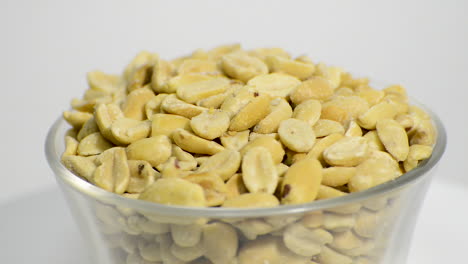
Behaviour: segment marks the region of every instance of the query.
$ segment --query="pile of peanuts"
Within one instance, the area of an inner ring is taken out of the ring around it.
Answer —
[[[112,75],[97,71],[88,73],[89,88],[82,99],[72,100],[72,110],[63,112],[64,119],[72,126],[65,138],[66,146],[61,162],[75,174],[98,187],[132,199],[139,199],[162,204],[201,207],[255,208],[304,203],[341,196],[370,188],[394,179],[415,168],[421,161],[430,157],[436,133],[430,116],[418,107],[409,104],[405,89],[399,85],[393,85],[381,90],[372,89],[367,78],[355,78],[341,68],[313,62],[305,55],[294,59],[281,48],[262,48],[245,51],[238,45],[226,45],[207,51],[199,49],[188,56],[170,60],[161,59],[157,54],[144,51],[138,54],[120,75]],[[316,229],[315,223],[297,224],[296,219],[279,228],[263,220],[234,227],[224,222],[214,222],[196,230],[205,237],[222,235],[228,238],[239,228],[247,238],[255,241],[247,255],[254,259],[257,247],[267,247],[271,255],[285,256],[290,253],[309,258],[322,252],[320,263],[339,263],[322,260],[337,252],[324,244],[339,243],[340,239],[323,229]],[[172,231],[172,237],[158,237],[160,245],[169,239],[175,247],[161,252],[178,252],[185,248],[196,246],[198,241],[188,244],[173,236],[179,231],[166,228],[164,234]],[[211,254],[192,254],[193,259],[184,258],[179,261],[192,261],[204,255],[210,262],[192,262],[223,264],[237,255],[237,243],[230,259]],[[354,235],[343,232],[340,236],[343,242]],[[281,240],[273,233],[284,229]],[[315,242],[303,244],[297,237]],[[256,235],[273,234],[258,240]],[[300,245],[314,245],[304,250]],[[239,255],[239,263],[258,263],[242,261]],[[150,219],[140,215],[144,222]],[[307,222],[305,216],[299,223]],[[163,263],[187,263],[164,261]],[[251,233],[258,228],[263,231]]]

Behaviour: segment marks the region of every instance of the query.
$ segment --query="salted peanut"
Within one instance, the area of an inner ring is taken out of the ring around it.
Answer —
[[[114,139],[118,142],[123,145],[127,145],[134,142],[147,137],[150,133],[151,129],[151,121],[139,121],[134,119],[128,118],[122,118],[113,122],[111,126],[111,132]]]
[[[94,115],[96,123],[101,133],[105,138],[114,143],[119,144],[113,136],[111,130],[111,126],[114,121],[123,118],[124,116],[121,110],[117,105],[113,104],[101,104],[96,107]]]
[[[323,228],[330,231],[335,232],[343,232],[348,230],[352,228],[356,222],[354,214],[340,214],[328,213],[328,212],[323,215]]]
[[[220,64],[223,70],[229,77],[240,80],[244,82],[247,82],[254,77],[259,75],[268,74],[268,68],[266,64],[261,60],[255,57],[249,56],[246,52],[240,51],[236,51],[222,56]]]
[[[372,131],[368,131],[363,137],[367,140],[368,146],[370,151],[374,150],[381,151],[385,151],[385,147],[381,141],[377,133],[377,131],[373,130]]]
[[[178,178],[163,178],[157,180],[140,194],[139,199],[152,202],[169,205],[178,205],[187,206],[202,207],[206,206],[206,202],[203,189],[200,185]]]
[[[245,86],[243,87],[238,89],[234,92],[226,97],[225,101],[221,104],[220,109],[227,112],[229,114],[231,118],[235,115],[254,98],[255,98],[255,92],[249,90],[249,87]]]
[[[240,166],[241,160],[241,156],[239,152],[234,150],[226,149],[217,153],[207,159],[197,170],[198,173],[212,171],[216,173],[222,180],[226,180],[236,173]]]
[[[270,233],[274,229],[272,225],[261,219],[247,219],[249,220],[245,220],[238,222],[234,223],[233,226],[240,230],[245,237],[250,240],[254,240],[255,239],[260,235],[264,235]]]
[[[430,146],[422,145],[418,144],[410,145],[408,157],[403,163],[405,171],[407,172],[417,167],[419,161],[426,159],[430,157],[432,153],[432,147]]]
[[[173,244],[173,242],[170,234],[165,234],[157,236],[157,242],[159,242],[162,261],[162,263],[167,264],[186,264],[186,262],[182,260],[179,259],[172,254],[171,247]]]
[[[361,137],[344,137],[325,149],[323,153],[324,160],[329,164],[333,166],[342,166],[351,167],[355,166],[359,164],[366,159],[369,153],[367,144],[367,140]]]
[[[65,149],[62,155],[62,159],[66,156],[75,155],[77,154],[77,150],[79,145],[79,141],[75,138],[71,136],[65,136]]]
[[[270,55],[265,58],[265,60],[268,65],[270,72],[275,72],[284,73],[295,77],[301,80],[304,80],[310,77],[314,73],[315,69],[315,65],[310,63],[306,63],[299,61],[286,58],[279,56]]]
[[[347,230],[347,231],[335,233],[333,241],[329,246],[337,250],[348,250],[357,248],[362,246],[363,242],[363,240],[354,234],[351,230]]]
[[[207,60],[193,59],[187,59],[182,62],[182,63],[178,68],[177,70],[179,75],[182,75],[200,73],[219,74],[218,68],[215,62]]]
[[[333,120],[339,122],[344,125],[351,120],[355,120],[360,116],[368,111],[369,105],[367,101],[358,96],[348,96],[344,97],[342,96],[338,96],[322,104],[321,118],[326,119]]]
[[[315,132],[316,137],[325,137],[329,135],[338,133],[339,134],[344,134],[345,132],[343,125],[337,121],[325,119],[320,119],[314,124],[313,128],[314,134]]]
[[[138,242],[138,250],[141,256],[144,260],[149,261],[155,262],[162,261],[161,253],[161,249],[159,243],[152,242],[148,242],[140,239]]]
[[[317,200],[320,200],[333,198],[340,197],[346,195],[346,193],[335,188],[324,185],[320,185],[317,196]]]
[[[62,164],[69,170],[73,173],[80,177],[81,177],[90,182],[93,177],[94,173],[97,167],[94,156],[86,157],[71,155],[64,155],[61,160]]]
[[[209,259],[213,264],[223,264],[228,263],[236,256],[238,248],[238,239],[236,231],[234,228],[227,224],[218,222],[208,224],[203,227],[203,244],[206,251],[204,256]]]
[[[190,122],[191,127],[194,132],[199,136],[203,138],[211,140],[220,137],[225,132],[226,132],[230,124],[230,119],[228,113],[221,110],[211,109],[198,115],[192,118]]]
[[[147,160],[154,168],[160,164],[168,160],[171,155],[171,143],[168,137],[163,135],[159,135],[154,137],[146,138],[136,141],[130,144],[127,148],[127,154],[129,160]]]
[[[361,137],[363,133],[361,127],[354,121],[350,121],[347,125],[346,131],[344,135],[350,137],[348,136],[355,137]]]
[[[362,98],[368,102],[369,106],[372,106],[380,102],[381,102],[385,95],[385,92],[380,90],[371,89],[369,90],[363,90],[356,93],[356,95]]]
[[[306,122],[298,119],[291,118],[281,122],[279,127],[278,132],[281,142],[287,147],[292,150],[298,152],[308,152],[313,146],[315,142],[315,134],[310,125]]]
[[[183,129],[179,128],[173,132],[172,137],[176,145],[177,145],[184,150],[190,152],[200,154],[204,154],[213,155],[225,149],[224,147],[213,141],[210,141],[199,137]]]
[[[204,81],[195,82],[190,84],[182,85],[178,88],[176,92],[178,97],[184,101],[188,103],[194,103],[205,98],[225,92],[230,86],[229,78],[214,78]]]
[[[316,143],[314,145],[307,155],[307,158],[311,158],[318,159],[321,163],[325,165],[325,162],[323,158],[323,151],[327,148],[332,145],[339,140],[343,138],[342,134],[335,133],[325,137],[321,139],[317,139]]]
[[[82,140],[79,144],[77,149],[77,153],[82,156],[88,156],[95,155],[99,154],[112,147],[113,147],[112,143],[108,142],[99,132],[95,132],[95,133],[89,135],[82,139]]]
[[[234,150],[238,151],[242,149],[249,141],[249,130],[244,130],[246,131],[235,132],[237,131],[228,131],[221,136],[220,139],[221,143],[225,148]]]
[[[130,193],[140,193],[148,186],[152,184],[155,180],[160,177],[160,174],[152,168],[151,164],[146,161],[142,160],[128,160],[128,165],[130,173],[130,177],[128,185],[126,191]]]
[[[227,188],[226,195],[226,199],[231,199],[240,195],[248,192],[247,188],[246,188],[242,178],[242,174],[235,174],[227,180],[226,185],[226,190]]]
[[[276,165],[276,170],[278,174],[278,177],[283,177],[286,172],[289,168],[289,166],[287,166],[287,165],[283,163],[280,163]]]
[[[328,186],[333,187],[335,187],[347,184],[351,177],[352,178],[356,173],[356,168],[354,167],[331,167],[327,168],[324,168],[322,171],[323,178],[321,183]]]
[[[409,152],[409,148],[408,137],[404,128],[396,121],[392,119],[382,119],[377,121],[376,126],[376,130],[378,135],[386,150],[398,161],[402,161],[406,160]]]
[[[279,201],[274,195],[266,193],[260,192],[258,193],[245,193],[235,197],[228,199],[223,203],[222,207],[233,208],[255,208],[274,207],[279,205]]]
[[[283,159],[285,152],[282,146],[278,141],[271,137],[265,136],[263,137],[258,137],[251,141],[240,150],[241,156],[244,156],[246,152],[248,152],[251,148],[258,147],[263,147],[267,149],[271,155],[275,164],[276,164],[280,163]]]
[[[323,223],[323,212],[321,211],[313,211],[305,214],[303,218],[301,220],[301,224],[305,227],[309,228],[309,229],[321,227]]]
[[[353,263],[353,259],[332,249],[326,246],[324,247],[323,247],[321,252],[318,258],[319,263],[324,264],[349,264]]]
[[[357,122],[361,127],[366,129],[371,130],[376,128],[376,124],[378,120],[387,119],[392,119],[398,114],[398,110],[395,108],[395,104],[391,102],[383,101],[373,106],[368,110],[357,118]]]
[[[188,262],[188,261],[192,261],[198,258],[203,256],[205,252],[205,250],[202,244],[200,243],[196,244],[195,246],[187,247],[182,247],[175,243],[172,245],[170,249],[172,254],[173,255],[180,260]]]
[[[183,247],[191,247],[195,246],[201,241],[201,237],[203,229],[203,226],[199,224],[182,225],[172,224],[171,227],[171,235],[173,240],[176,245]]]
[[[287,98],[292,91],[301,83],[298,79],[290,75],[285,74],[281,73],[272,73],[270,74],[257,76],[249,81],[246,86],[249,91],[258,93],[259,95],[267,94],[273,97],[280,97]]]
[[[314,126],[317,121],[319,120],[321,113],[321,104],[318,100],[310,99],[305,101],[304,101],[298,105],[294,108],[293,116],[291,117],[307,122],[310,126]]]
[[[182,116],[171,114],[159,114],[161,113],[152,115],[151,136],[153,137],[163,135],[170,137],[175,130],[179,128],[190,130],[190,119]]]
[[[321,101],[325,100],[329,98],[333,95],[333,88],[330,82],[323,78],[319,77],[315,77],[302,82],[300,85],[299,85],[291,92],[290,97],[291,101],[296,105],[298,105],[306,100],[313,99]]]
[[[248,51],[248,54],[252,56],[256,57],[264,61],[265,61],[267,56],[276,56],[284,58],[289,58],[291,57],[288,52],[287,53],[284,49],[276,47],[271,47],[273,48],[258,48]]]
[[[137,120],[146,120],[145,105],[154,97],[155,97],[154,93],[148,88],[143,88],[141,89],[135,90],[131,92],[127,95],[126,99],[122,106],[122,111],[125,117],[131,118]]]
[[[307,228],[301,223],[295,223],[287,227],[284,232],[283,239],[285,245],[288,249],[297,254],[302,256],[311,257],[316,255],[320,253],[323,245],[333,242],[333,236],[328,232],[322,229],[311,229]]]
[[[367,210],[361,210],[357,216],[356,219],[353,229],[359,236],[367,238],[371,238],[375,236],[375,234],[379,231],[379,227],[383,224],[382,221],[384,221],[382,212],[374,212]]]
[[[100,156],[101,165],[97,167],[93,174],[92,181],[95,185],[105,190],[119,194],[121,194],[125,192],[128,186],[130,178],[130,173],[127,161],[127,156],[124,148],[115,147],[106,151],[102,153],[101,158]]]
[[[248,150],[243,157],[242,168],[242,175],[243,181],[246,187],[250,193],[264,192],[265,193],[273,194],[277,186],[278,182],[278,174],[276,170],[274,162],[271,155],[267,149],[263,147],[256,147]]]
[[[166,91],[167,89],[167,93],[175,93],[180,87],[196,83],[210,80],[214,78],[213,76],[202,74],[188,74],[184,75],[180,75],[173,77],[168,81]]]
[[[232,119],[228,130],[235,131],[242,131],[250,128],[256,125],[261,120],[268,115],[269,111],[269,104],[272,99],[270,95],[264,94],[265,95],[260,95],[254,98],[237,113]]]
[[[166,96],[162,102],[161,107],[165,112],[185,117],[190,119],[191,118],[198,115],[207,109],[205,109],[205,108],[193,105],[183,101],[177,98],[178,97],[174,94],[169,94],[171,95]]]
[[[219,176],[216,172],[210,171],[211,172],[194,173],[187,176],[183,179],[195,183],[199,185],[203,188],[206,202],[207,206],[218,206],[222,204],[226,199],[227,188],[223,180]]]
[[[356,168],[356,174],[350,180],[348,184],[349,190],[353,192],[361,191],[375,186],[394,179],[398,177],[402,174],[401,170],[397,161],[393,159],[391,155],[385,152],[379,151],[372,151],[367,159],[360,164]]]
[[[252,131],[249,135],[248,141],[252,141],[257,138],[260,137],[266,136],[276,139],[274,140],[279,140],[279,136],[278,133],[270,133],[264,134],[253,132]]]
[[[315,159],[307,159],[307,158],[293,164],[288,170],[285,175],[283,181],[281,188],[281,204],[295,204],[311,202],[316,198],[322,177],[322,167],[319,161]]]
[[[76,129],[80,129],[87,121],[93,117],[94,116],[90,113],[77,111],[64,111],[63,114],[63,118],[72,126]]]
[[[120,76],[116,75],[107,74],[100,71],[94,71],[92,72],[88,72],[87,75],[88,86],[93,90],[98,91],[104,92],[108,93],[113,91],[116,90],[120,81]]]
[[[161,112],[161,109],[162,101],[169,95],[167,94],[162,93],[155,96],[150,100],[146,103],[145,108],[146,118],[150,120],[152,120],[153,115]]]
[[[330,82],[333,89],[335,89],[339,87],[341,83],[341,74],[342,76],[343,69],[340,68],[335,66],[327,66],[323,63],[318,63],[317,67],[316,68],[317,70],[315,75],[320,76],[326,79]]]
[[[269,111],[268,115],[259,122],[253,129],[254,132],[265,134],[277,132],[280,122],[287,119],[292,116],[292,109],[289,103],[283,98],[276,98],[270,101]]]
[[[99,132],[99,129],[95,121],[95,118],[93,117],[87,120],[83,125],[76,136],[76,138],[79,142],[80,141],[87,136],[96,132]]]
[[[167,61],[163,60],[158,57],[159,58],[155,58],[152,71],[151,82],[150,87],[157,93],[172,93],[175,91],[172,91],[169,87],[168,83],[174,71],[174,68],[172,64]]]

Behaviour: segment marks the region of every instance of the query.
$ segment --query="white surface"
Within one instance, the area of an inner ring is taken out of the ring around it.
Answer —
[[[138,51],[145,49],[156,52],[168,58],[184,54],[196,47],[208,48],[224,43],[241,42],[245,47],[272,46],[284,47],[295,55],[307,53],[315,60],[341,66],[348,70],[365,74],[373,78],[405,85],[411,95],[427,105],[440,115],[448,130],[449,142],[446,154],[439,167],[442,177],[449,182],[468,185],[468,164],[465,160],[468,142],[466,74],[468,70],[468,28],[468,1],[373,1],[369,0],[345,1],[111,1],[41,1],[0,1],[0,75],[2,83],[0,110],[2,114],[0,158],[2,167],[0,203],[14,204],[19,198],[26,205],[28,201],[42,206],[34,208],[39,216],[41,208],[50,213],[54,213],[53,205],[36,203],[42,197],[36,193],[54,188],[55,183],[44,157],[43,144],[48,128],[63,110],[67,109],[71,98],[81,96],[86,87],[85,72],[95,69],[118,73]],[[57,243],[52,252],[67,246],[64,240],[73,236],[58,237],[42,234],[41,241]],[[437,238],[431,237],[424,241],[449,239],[453,234],[442,233]],[[18,215],[28,219],[30,211],[15,211]],[[452,209],[436,197],[432,197],[436,204]],[[441,222],[440,214],[434,210],[430,216]],[[0,257],[8,251],[4,247],[0,247]],[[440,263],[430,257],[426,263]],[[29,252],[34,245],[24,244]],[[22,242],[12,238],[11,245]],[[461,210],[453,211],[455,219]],[[24,236],[31,232],[25,227]],[[43,254],[53,255],[44,249]],[[467,231],[466,224],[460,231]],[[48,223],[54,225],[52,218]],[[453,194],[439,193],[444,196]]]
[[[58,189],[53,188],[43,192],[34,193],[21,199],[16,200],[0,206],[0,210],[5,217],[0,218],[0,255],[3,263],[68,264],[79,264],[88,263],[88,256],[83,242]],[[439,179],[433,183],[421,212],[414,236],[413,244],[407,264],[420,263],[430,264],[435,263],[458,263],[466,257],[466,248],[468,244],[468,231],[465,226],[468,221],[468,212],[459,206],[460,201],[468,201],[468,192],[462,187]]]

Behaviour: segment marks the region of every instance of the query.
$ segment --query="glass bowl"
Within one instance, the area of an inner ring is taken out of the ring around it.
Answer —
[[[425,109],[432,117],[437,133],[437,139],[432,156],[413,170],[396,179],[361,192],[354,193],[341,197],[302,204],[256,209],[198,208],[162,205],[128,198],[103,190],[74,175],[61,164],[60,157],[64,150],[64,137],[69,125],[60,117],[50,129],[46,142],[46,156],[83,236],[92,258],[91,263],[108,264],[151,264],[208,263],[221,264],[314,264],[404,264],[406,260],[416,220],[427,190],[446,145],[446,134],[442,124],[436,115]]]

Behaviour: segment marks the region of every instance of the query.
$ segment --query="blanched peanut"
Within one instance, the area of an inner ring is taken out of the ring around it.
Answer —
[[[315,262],[311,262],[307,258],[296,254],[287,249],[282,243],[281,239],[270,236],[265,236],[258,239],[245,243],[242,247],[239,252],[239,264],[266,264],[264,263],[273,264],[312,264]]]
[[[160,223],[153,221],[150,220],[145,217],[141,217],[138,222],[138,226],[143,232],[156,235],[164,234],[169,232],[170,228],[169,224],[164,223]]]
[[[101,104],[96,107],[94,115],[96,123],[101,133],[105,138],[114,143],[118,145],[118,143],[113,136],[111,130],[111,126],[114,121],[123,118],[124,116],[121,110],[117,105],[113,104]]]
[[[355,224],[355,216],[351,214],[343,214],[325,213],[323,216],[323,228],[330,231],[335,232],[343,232],[348,230],[352,228]]]
[[[358,96],[364,99],[368,102],[369,106],[372,106],[380,102],[384,98],[385,94],[385,92],[380,90],[376,90],[370,89],[372,90],[363,90],[356,93]]]
[[[322,77],[326,79],[330,82],[333,89],[335,89],[339,87],[341,82],[341,76],[343,71],[341,68],[333,66],[327,66],[323,63],[319,63],[317,66],[317,70],[316,75]]]
[[[412,136],[411,135],[410,143],[411,145],[418,144],[424,145],[431,146],[435,143],[436,135],[436,131],[433,124],[431,120],[421,120],[416,123],[418,124],[414,126],[414,127],[411,132]]]
[[[97,186],[105,190],[116,193],[121,194],[125,192],[128,186],[130,178],[130,173],[127,161],[127,156],[125,150],[122,148],[115,147],[106,151],[102,153],[101,158],[100,156],[101,165],[97,167],[94,173],[92,178],[92,182]]]
[[[204,256],[209,259],[214,264],[223,264],[227,263],[235,257],[237,253],[238,247],[238,239],[236,231],[234,228],[227,224],[219,222],[214,222],[216,223],[211,223],[203,227],[203,244],[206,251]]]
[[[152,75],[153,67],[152,62],[149,62],[138,66],[132,69],[132,71],[126,76],[127,90],[129,93],[139,89],[150,84]]]
[[[159,94],[154,97],[146,103],[145,108],[146,117],[147,119],[152,120],[154,114],[160,113],[161,112],[161,108],[162,102],[168,95],[168,94],[161,93],[163,94]]]
[[[394,120],[390,119],[383,119],[378,121],[377,120],[376,129],[377,133],[381,141],[385,147],[388,152],[398,161],[402,161],[406,160],[409,152],[409,148],[408,137],[405,130],[399,123]]]
[[[205,252],[205,250],[202,244],[200,243],[190,247],[182,247],[177,244],[173,243],[170,249],[172,254],[173,255],[177,258],[183,261],[192,261],[202,256]]]
[[[243,182],[242,175],[240,174],[235,174],[227,180],[226,185],[227,190],[226,195],[226,199],[231,199],[240,195],[244,193],[247,193],[248,191]]]
[[[256,76],[266,74],[268,73],[268,68],[266,64],[258,58],[250,56],[246,52],[237,51],[224,55],[221,59],[221,66],[224,72],[230,77],[246,82]]]
[[[91,90],[98,91],[107,92],[111,92],[117,89],[119,81],[121,80],[120,76],[116,75],[107,74],[100,71],[95,71],[87,73],[87,78],[88,84]]]
[[[398,122],[402,127],[409,130],[410,129],[414,126],[414,122],[412,118],[409,114],[397,114],[399,115],[395,116],[394,120]]]
[[[307,122],[311,127],[315,125],[315,123],[319,120],[321,113],[321,105],[319,101],[314,99],[310,99],[305,101],[304,101],[298,105],[294,108],[293,117],[294,118]]]
[[[247,145],[242,148],[240,152],[243,157],[251,148],[258,147],[263,147],[267,149],[271,155],[275,164],[276,164],[280,163],[283,159],[285,152],[282,146],[278,141],[271,137],[266,136],[264,137],[260,137],[256,138],[248,143]]]
[[[346,131],[344,135],[347,136],[361,137],[363,132],[362,131],[361,127],[354,121],[350,121],[347,125]]]
[[[315,70],[315,64],[306,63],[300,62],[302,61],[293,60],[279,56],[269,55],[265,59],[271,72],[279,72],[287,74],[296,77],[301,80],[305,80],[313,74]]]
[[[337,96],[344,96],[342,97],[350,96],[354,96],[355,94],[353,90],[350,87],[342,86],[336,89],[335,88],[334,95]]]
[[[87,136],[96,132],[99,132],[99,129],[95,121],[95,117],[91,118],[83,124],[82,128],[81,128],[76,136],[76,138],[79,142],[80,141]]]
[[[385,93],[385,97],[387,97],[406,103],[408,100],[408,98],[406,90],[403,86],[399,85],[392,85],[387,87],[382,91]]]
[[[317,196],[317,200],[327,199],[334,198],[346,195],[346,193],[339,190],[335,188],[324,185],[321,185],[319,188]]]
[[[126,191],[132,193],[140,193],[148,186],[152,184],[155,180],[160,177],[159,173],[153,169],[151,165],[147,161],[141,160],[128,160],[128,165],[130,173],[130,177],[128,186]]]
[[[310,150],[313,146],[315,142],[315,134],[309,124],[304,121],[292,118],[281,122],[278,131],[278,133],[282,143],[287,147],[292,150],[298,152],[306,152]]]
[[[109,142],[98,132],[96,132],[85,137],[79,144],[77,149],[77,153],[82,156],[88,156],[95,155],[99,154],[108,149],[112,147],[113,145]]]
[[[302,225],[308,228],[317,228],[323,225],[323,212],[321,211],[313,211],[305,214],[304,216],[301,220]]]
[[[255,147],[247,151],[243,157],[242,168],[242,173],[243,181],[247,189],[252,193],[262,192],[266,193],[273,194],[276,189],[278,182],[278,174],[275,167],[274,162],[269,152],[266,148],[262,147]]]
[[[77,154],[77,150],[79,145],[79,141],[75,138],[70,136],[65,136],[65,150],[63,154],[62,155],[62,160],[64,156],[75,155]]]
[[[351,167],[360,164],[363,160],[367,158],[368,154],[368,149],[367,142],[364,138],[360,137],[344,137],[336,142],[332,145],[327,148],[323,151],[323,156],[326,162],[331,165],[336,166],[344,166]]]
[[[348,184],[349,190],[352,192],[361,191],[375,186],[396,178],[402,174],[398,162],[393,159],[388,153],[380,151],[374,151],[370,153],[368,158],[356,167],[356,175],[351,178]]]
[[[225,132],[226,132],[230,124],[230,120],[229,115],[225,112],[221,110],[215,110],[211,109],[192,118],[190,122],[190,125],[193,131],[199,136],[203,138],[211,140],[220,137]]]
[[[145,160],[149,162],[153,167],[157,167],[159,164],[163,163],[168,160],[171,155],[172,149],[171,143],[168,137],[163,135],[159,135],[154,137],[146,138],[136,141],[130,144],[127,148],[127,154],[129,160]]]
[[[368,145],[370,151],[385,151],[385,148],[380,139],[377,133],[377,131],[373,130],[369,131],[363,136],[367,141]]]
[[[322,178],[322,167],[318,160],[306,158],[293,164],[286,173],[281,187],[281,204],[296,204],[310,202],[315,200]]]
[[[193,162],[197,163],[195,159],[190,153],[186,152],[176,145],[174,143],[172,146],[172,154],[177,160],[182,161]]]
[[[357,118],[368,111],[369,107],[367,101],[357,96],[348,96],[344,97],[342,96],[338,96],[322,104],[322,108],[321,119],[328,119],[336,121],[345,124],[349,121]]]
[[[271,55],[272,56],[277,56],[285,58],[289,58],[291,57],[284,49],[276,47],[272,47],[274,48],[258,48],[248,51],[248,54],[252,56],[256,57],[264,61],[265,61],[266,57]]]
[[[184,75],[179,75],[174,77],[169,80],[167,86],[168,86],[167,91],[169,93],[174,93],[182,86],[188,85],[196,83],[210,80],[214,78],[213,76],[202,74],[188,74]]]
[[[338,122],[333,120],[323,119],[319,119],[315,124],[313,127],[313,130],[317,138],[318,137],[324,137],[329,135],[338,133],[339,134],[344,134],[344,127]]]
[[[220,108],[223,103],[228,97],[233,95],[239,88],[235,85],[231,85],[225,92],[207,97],[196,102],[198,103],[195,103],[199,106],[207,108],[212,108],[216,109]]]
[[[270,101],[273,99],[268,95],[259,95],[251,100],[248,104],[241,109],[232,119],[228,130],[237,131],[242,131],[250,128],[254,126],[261,120],[268,115]]]
[[[335,187],[347,184],[352,177],[356,174],[356,168],[352,167],[332,167],[328,168],[324,168],[322,171],[323,178],[321,183],[328,186]]]
[[[89,181],[91,181],[97,166],[95,162],[95,158],[94,156],[86,157],[71,155],[66,155],[62,157],[61,161],[67,169],[68,169],[75,174]]]
[[[286,100],[282,98],[276,98],[270,101],[270,105],[269,114],[259,122],[253,129],[254,132],[265,134],[272,133],[276,132],[278,128],[281,121],[288,119],[292,116],[292,108]]]
[[[257,219],[250,219],[234,223],[233,226],[234,226],[239,229],[242,233],[247,239],[252,240],[256,239],[259,235],[264,235],[269,233],[273,230],[273,226],[263,220]]]
[[[220,107],[220,109],[229,113],[230,117],[232,117],[236,114],[245,106],[255,97],[255,92],[249,90],[249,88],[244,86],[244,87],[238,89],[233,93],[227,96],[227,97]]]
[[[152,123],[151,136],[154,137],[160,135],[164,135],[170,137],[175,130],[179,128],[190,130],[190,120],[182,116],[170,114],[154,114],[152,117]]]
[[[424,145],[416,144],[410,146],[407,160],[404,161],[404,167],[407,172],[413,169],[417,166],[419,161],[426,159],[430,157],[432,153],[432,147]]]
[[[239,151],[241,149],[248,143],[249,139],[249,130],[239,132],[233,131],[229,131],[223,134],[220,138],[222,144],[225,148]]]
[[[202,207],[206,206],[206,200],[204,194],[203,188],[197,184],[178,178],[163,178],[158,180],[147,188],[140,194],[139,199],[162,204],[171,205],[178,205],[187,206]]]
[[[172,135],[174,142],[181,148],[186,151],[199,154],[204,154],[213,155],[225,149],[216,142],[207,140],[199,137],[183,129],[179,128],[174,131]]]
[[[279,205],[279,201],[274,195],[260,192],[258,193],[245,193],[235,197],[228,199],[223,203],[222,207],[233,208],[257,208],[270,207],[274,207]]]
[[[123,118],[116,120],[112,123],[111,127],[111,131],[113,138],[121,144],[126,145],[147,137],[150,133],[151,129],[151,121],[138,121],[134,119],[126,118]]]
[[[363,113],[358,117],[357,122],[361,127],[370,130],[376,128],[376,124],[378,120],[387,119],[387,118],[392,119],[398,114],[398,110],[395,107],[395,103],[383,101],[373,106]]]
[[[172,239],[170,234],[163,234],[165,235],[161,235],[157,236],[157,240],[160,244],[160,249],[161,253],[162,263],[167,264],[185,264],[186,262],[179,259],[172,254],[171,247],[173,243]]]
[[[163,178],[179,177],[183,177],[189,175],[191,170],[195,168],[196,168],[197,165],[195,161],[180,161],[176,158],[174,157],[170,157],[166,162],[159,165],[156,168],[160,171]]]
[[[318,77],[314,77],[303,82],[292,91],[290,97],[291,101],[296,105],[298,105],[307,100],[312,99],[321,101],[327,99],[333,95],[333,89],[330,82],[323,78]]]
[[[300,223],[295,223],[287,227],[284,232],[283,240],[287,248],[293,252],[297,254],[302,256],[311,257],[320,253],[323,245],[331,243],[333,240],[333,236],[328,232],[322,229],[309,229],[304,226]]]
[[[241,161],[241,156],[239,152],[234,150],[226,149],[210,157],[201,165],[197,171],[199,173],[203,172],[207,172],[211,171],[216,173],[222,180],[226,180],[236,173],[239,168]]]
[[[178,97],[182,100],[188,103],[195,103],[200,100],[211,96],[225,92],[229,87],[229,80],[225,78],[214,78],[204,81],[196,82],[184,85],[182,85],[178,88],[176,92]]]
[[[363,243],[362,239],[355,235],[352,231],[348,230],[347,231],[336,233],[335,232],[333,242],[329,245],[333,248],[337,250],[348,250],[356,248],[361,247]]]
[[[256,92],[261,95],[267,94],[273,97],[280,97],[287,98],[292,91],[301,83],[298,79],[290,75],[285,74],[281,73],[272,73],[270,74],[257,76],[249,81],[246,86],[250,92]]]
[[[154,59],[153,70],[151,78],[151,88],[157,93],[172,93],[171,89],[168,87],[168,83],[172,74],[174,70],[173,66],[168,62],[164,60],[163,60],[158,57]]]
[[[218,206],[222,204],[226,199],[227,188],[224,182],[216,172],[205,172],[201,173],[197,173],[188,175],[184,179],[191,182],[195,183],[199,185],[203,188],[206,202],[207,206]]]
[[[324,165],[325,165],[325,161],[323,159],[323,151],[327,148],[332,145],[339,140],[343,138],[343,135],[335,133],[325,137],[317,140],[312,149],[308,152],[307,157],[308,158],[313,158],[317,159]]]
[[[162,261],[160,245],[157,243],[151,242],[147,242],[143,240],[139,240],[138,242],[138,246],[139,252],[142,258],[147,261],[157,262],[158,261]]]
[[[379,228],[382,223],[382,219],[383,215],[381,212],[374,212],[366,210],[361,210],[358,215],[357,215],[355,224],[353,228],[353,229],[359,236],[367,238],[371,238],[375,236],[376,232],[378,232]]]
[[[63,118],[72,126],[76,129],[80,129],[87,121],[93,117],[93,115],[89,113],[85,112],[75,111],[65,111],[63,114]]]
[[[216,63],[212,61],[207,60],[195,59],[187,59],[182,62],[182,63],[178,68],[178,74],[181,75],[191,74],[198,73],[203,73],[216,74],[218,73],[218,69]]]
[[[279,140],[279,138],[278,133],[274,133],[262,134],[254,132],[250,132],[248,140],[250,141],[254,141],[253,140],[259,137],[268,136],[274,138],[275,140]]]
[[[155,97],[154,93],[148,88],[138,89],[133,91],[128,94],[126,99],[122,106],[122,111],[125,117],[141,121],[145,119],[146,115],[145,111],[145,107],[148,101]]]
[[[290,167],[282,163],[280,163],[276,165],[276,169],[279,177],[285,176],[284,175],[289,168]]]
[[[203,228],[203,226],[199,224],[183,225],[172,224],[171,227],[171,233],[174,243],[181,247],[191,247],[195,246],[201,241],[201,237]]]
[[[325,247],[322,248],[322,251],[318,258],[319,263],[324,264],[350,264],[354,261],[351,258],[325,246]]]
[[[187,118],[191,118],[198,115],[207,109],[187,103],[177,98],[178,97],[174,94],[169,94],[171,95],[166,96],[162,102],[161,107],[165,112],[173,114],[182,116]]]

